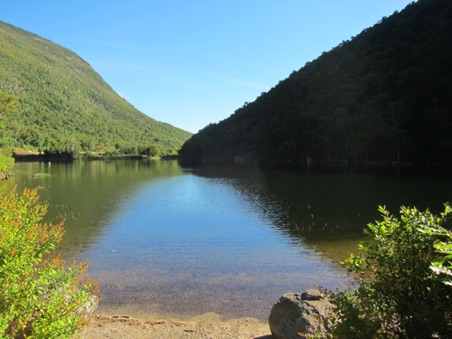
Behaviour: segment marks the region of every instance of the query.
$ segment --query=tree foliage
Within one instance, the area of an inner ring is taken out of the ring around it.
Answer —
[[[18,113],[18,105],[17,98],[13,95],[8,94],[4,92],[0,92],[0,118],[7,114],[12,115]]]
[[[5,119],[11,119],[14,115],[18,114],[18,102],[16,97],[12,95],[2,92],[0,92],[0,177],[4,176],[4,174],[12,168],[14,164],[14,159],[12,158],[10,150],[4,146],[8,143],[6,138],[7,134],[5,132]]]
[[[25,190],[20,196],[15,192],[5,195],[0,195],[0,287],[2,292],[0,296],[0,336],[10,338],[27,335],[38,338],[56,338],[67,337],[75,331],[82,321],[82,314],[77,310],[87,303],[95,290],[95,283],[82,279],[88,264],[73,264],[66,268],[62,258],[49,255],[61,239],[63,232],[62,223],[54,225],[40,223],[46,212],[47,206],[39,203],[36,190]]]
[[[409,5],[402,11],[386,18],[372,27],[366,29],[349,41],[345,41],[306,65],[251,102],[238,109],[228,118],[216,124],[211,124],[190,138],[182,147],[181,154],[188,158],[219,158],[227,161],[236,156],[245,157],[267,166],[276,166],[291,163],[305,163],[308,157],[315,161],[384,162],[451,163],[452,145],[452,47],[450,43],[452,36],[452,2],[447,0],[420,0]]]
[[[395,217],[382,207],[380,209],[382,220],[368,225],[367,233],[373,238],[359,246],[363,254],[356,256],[352,255],[345,263],[348,270],[358,276],[358,288],[352,293],[347,291],[339,293],[335,296],[335,301],[338,320],[335,331],[338,337],[369,338],[377,337],[428,338],[436,337],[450,338],[452,334],[452,286],[447,284],[447,280],[439,279],[437,274],[444,275],[443,271],[431,270],[432,263],[451,263],[450,256],[446,260],[438,259],[437,246],[441,238],[439,234],[444,230],[450,232],[452,212],[450,205],[446,205],[445,212],[437,216],[427,211],[421,212],[414,208],[401,208],[400,218]],[[448,247],[452,245],[449,237]]]
[[[0,91],[17,97],[20,107],[18,114],[8,117],[5,127],[11,146],[32,147],[43,151],[54,152],[79,151],[103,153],[114,152],[121,148],[129,148],[133,145],[143,145],[155,144],[164,155],[178,149],[191,134],[168,124],[154,120],[136,109],[121,97],[92,69],[90,65],[73,52],[38,36],[0,21]]]

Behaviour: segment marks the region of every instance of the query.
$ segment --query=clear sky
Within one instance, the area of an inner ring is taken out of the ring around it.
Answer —
[[[225,119],[246,102],[253,102],[258,95],[269,90],[295,70],[342,42],[358,34],[365,28],[372,26],[384,16],[389,16],[396,10],[401,10],[412,0],[127,0],[78,0],[74,1],[54,0],[16,0],[5,2],[1,7],[0,20],[39,35],[75,52],[89,63],[116,92],[145,114],[191,132],[196,132],[208,124]]]

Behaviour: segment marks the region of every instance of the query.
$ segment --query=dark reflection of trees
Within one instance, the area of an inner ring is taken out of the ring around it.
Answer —
[[[385,176],[350,173],[322,173],[291,171],[270,171],[230,168],[201,168],[194,171],[195,174],[206,178],[222,180],[239,192],[266,218],[295,244],[303,243],[313,246],[328,257],[336,260],[345,258],[351,250],[355,250],[359,241],[363,240],[363,230],[367,224],[379,218],[377,206],[386,205],[392,213],[397,214],[401,205],[416,206],[421,209],[429,208],[433,211],[440,211],[444,202],[451,200],[452,180],[445,178],[433,178]]]
[[[14,181],[19,191],[26,187],[32,188],[39,187],[40,200],[49,204],[49,210],[46,218],[46,222],[55,222],[65,218],[65,234],[60,249],[63,253],[68,252],[81,252],[86,248],[91,246],[102,233],[106,231],[110,221],[117,212],[126,206],[128,200],[132,198],[136,190],[155,181],[182,174],[183,172],[176,161],[132,160],[116,160],[111,162],[101,161],[79,161],[72,163],[54,163],[49,166],[47,163],[18,163]]]
[[[442,211],[442,202],[452,201],[452,180],[447,178],[432,178],[383,176],[347,173],[321,173],[294,171],[264,171],[256,169],[221,168],[199,168],[191,171],[196,175],[212,180],[218,180],[230,186],[255,208],[258,214],[285,235],[294,246],[303,243],[314,247],[328,258],[341,259],[351,250],[355,249],[358,241],[362,239],[364,226],[378,218],[377,205],[386,205],[392,213],[397,213],[400,205],[416,206],[421,209],[429,208],[434,212]],[[49,203],[49,212],[46,220],[52,222],[66,218],[65,228],[66,232],[62,245],[62,252],[82,251],[93,244],[108,228],[115,215],[123,208],[127,208],[128,201],[135,196],[136,191],[156,181],[183,174],[183,169],[174,161],[80,161],[72,164],[22,163],[17,165],[15,176],[2,186],[12,187],[17,184],[19,192],[25,187],[41,187],[39,191],[42,200]]]

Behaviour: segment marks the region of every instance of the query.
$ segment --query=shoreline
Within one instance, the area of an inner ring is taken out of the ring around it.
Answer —
[[[205,338],[268,339],[272,338],[268,323],[263,322],[257,318],[247,317],[223,320],[221,316],[212,312],[190,317],[174,317],[155,315],[152,314],[133,317],[126,314],[95,314],[90,317],[86,325],[75,334],[74,338],[86,339],[105,338],[115,339],[118,338],[132,338],[136,339],[153,338],[178,339],[179,338]]]

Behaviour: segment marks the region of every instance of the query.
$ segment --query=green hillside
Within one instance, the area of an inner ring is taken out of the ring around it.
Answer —
[[[118,95],[92,68],[88,63],[69,50],[38,36],[0,21],[0,92],[15,95],[19,103],[19,114],[3,117],[5,127],[0,133],[0,138],[4,145],[19,147],[29,147],[54,153],[63,152],[137,153],[158,148],[162,154],[171,154],[178,150],[191,134],[165,123],[157,121],[140,112]]]
[[[420,0],[407,6],[403,11],[395,13],[363,31],[349,41],[344,42],[310,62],[252,102],[236,110],[229,118],[206,127],[186,142],[181,151],[185,159],[222,163],[244,162],[269,167],[300,166],[309,161],[323,163],[335,162],[348,163],[391,163],[452,165],[452,0]]]

